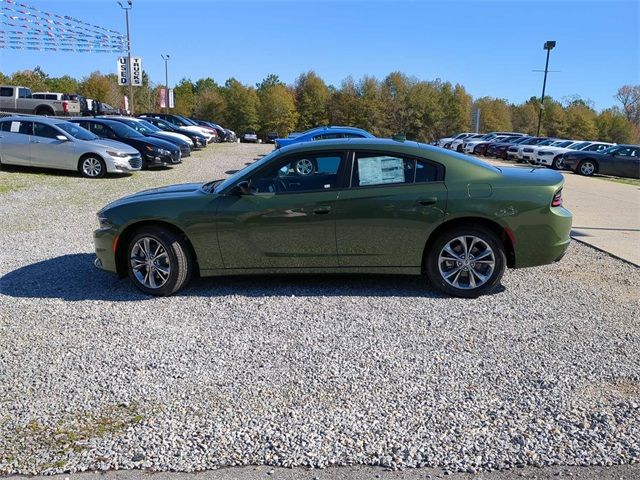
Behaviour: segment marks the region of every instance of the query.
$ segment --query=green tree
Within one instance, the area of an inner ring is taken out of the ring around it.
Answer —
[[[369,76],[365,76],[357,83],[358,107],[356,114],[355,125],[368,131],[377,136],[383,136],[386,131],[385,123],[384,110],[380,83],[376,78]]]
[[[551,98],[547,98],[545,101],[542,117],[541,130],[541,134],[552,137],[562,138],[566,136],[566,118],[565,111],[561,104]]]
[[[98,71],[94,71],[88,76],[83,78],[78,89],[80,94],[88,98],[94,99],[103,102],[108,102],[108,98],[110,94],[112,87],[110,80]]]
[[[174,112],[179,115],[191,116],[195,108],[196,100],[194,89],[194,85],[190,79],[184,78],[174,87],[175,107]]]
[[[597,116],[596,112],[586,102],[581,99],[577,99],[570,102],[565,111],[566,133],[566,137],[573,139],[593,139],[597,138],[598,130],[596,122]]]
[[[297,115],[293,93],[281,82],[261,82],[257,92],[259,98],[258,117],[260,127],[259,132],[264,135],[269,132],[277,132],[279,136],[284,137],[289,133],[293,131],[297,122]]]
[[[324,81],[312,70],[299,76],[295,82],[296,100],[296,105],[299,116],[298,121],[298,129],[304,130],[318,126],[324,125],[328,123],[327,108],[329,97],[329,90]]]
[[[597,138],[601,140],[616,143],[638,143],[638,139],[633,125],[622,111],[616,107],[606,109],[599,114],[596,119],[597,132]]]
[[[247,129],[258,130],[258,115],[259,99],[255,89],[245,86],[234,78],[230,78],[226,82],[222,91],[226,107],[224,115],[225,126],[235,131],[239,134]]]
[[[533,97],[521,105],[512,105],[511,109],[512,127],[514,131],[526,133],[530,135],[535,135],[537,131],[538,113],[538,103],[536,97]]]
[[[331,92],[327,110],[330,123],[334,125],[346,125],[351,126],[356,124],[358,113],[359,104],[357,87],[353,78],[350,76],[343,80],[339,89],[333,89]]]
[[[57,92],[71,94],[77,92],[79,85],[76,79],[68,75],[65,75],[61,77],[51,77],[46,80],[47,89],[52,92]]]
[[[38,66],[33,70],[26,70],[14,72],[11,76],[8,83],[15,86],[23,86],[29,88],[34,92],[43,91],[47,91],[47,75]]]
[[[508,104],[505,100],[488,97],[483,97],[475,100],[474,107],[480,109],[480,129],[482,132],[501,131],[511,131],[513,128],[511,118],[511,110]]]

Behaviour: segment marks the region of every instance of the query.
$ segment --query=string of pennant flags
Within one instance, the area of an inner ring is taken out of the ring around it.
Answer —
[[[0,48],[19,50],[23,49],[30,50],[80,52],[113,53],[121,53],[127,51],[127,43],[126,36],[116,31],[82,21],[69,16],[49,13],[13,0],[0,0],[0,23],[3,27],[0,31]]]

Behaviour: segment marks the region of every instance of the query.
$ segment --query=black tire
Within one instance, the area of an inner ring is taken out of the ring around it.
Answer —
[[[493,291],[499,283],[506,267],[506,256],[504,244],[494,232],[484,227],[472,225],[468,227],[455,227],[440,234],[431,244],[426,256],[425,271],[430,282],[438,289],[450,295],[467,298],[474,298]],[[457,251],[454,246],[450,249],[458,255],[463,256],[462,244],[458,240],[461,236],[471,249],[467,257],[469,264],[465,267],[466,263],[456,261],[453,256],[445,253],[446,258],[452,257],[451,261],[445,260],[440,263],[440,255],[446,246],[458,244],[461,248]],[[487,254],[487,249],[491,250],[491,255],[484,257],[479,266],[472,260],[477,256]],[[488,278],[481,285],[474,288],[471,284],[481,280],[481,274],[487,274]],[[451,283],[446,280],[444,275],[451,272],[454,277]],[[474,237],[482,242],[474,244],[471,239],[465,237]],[[486,261],[493,259],[493,267],[490,271],[490,266]],[[477,271],[479,275],[472,273]]]
[[[92,179],[101,178],[106,174],[106,167],[105,162],[98,155],[90,154],[82,156],[78,163],[78,169],[80,173],[83,177]]]
[[[597,173],[598,169],[597,163],[593,160],[589,159],[584,159],[586,160],[581,161],[577,167],[576,170],[577,173],[584,176],[592,176]]]
[[[189,282],[193,269],[193,263],[189,246],[186,239],[170,230],[155,226],[147,226],[139,229],[131,239],[127,247],[127,254],[126,259],[129,278],[137,288],[146,294],[160,296],[169,296],[180,290]],[[160,244],[166,256],[166,263],[163,254],[158,255],[158,267],[169,268],[166,280],[161,277],[159,273],[148,272],[149,266],[145,265],[138,269],[136,274],[133,264],[139,265],[144,258],[137,247],[138,242],[143,242],[149,238],[151,249],[157,252],[155,245]],[[153,278],[153,282],[157,284],[164,281],[154,289],[151,285],[145,285],[144,280],[138,277]]]
[[[55,116],[55,112],[51,109],[47,107],[38,107],[35,112],[36,115],[49,116]]]

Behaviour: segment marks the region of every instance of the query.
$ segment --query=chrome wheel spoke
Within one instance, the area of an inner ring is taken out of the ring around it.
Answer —
[[[171,266],[169,257],[165,248],[158,240],[152,237],[143,237],[136,241],[131,250],[130,261],[130,266],[134,276],[138,282],[148,288],[154,289],[161,288],[168,281],[171,274]]]
[[[444,281],[455,288],[469,290],[478,288],[485,284],[493,275],[496,260],[494,252],[488,243],[483,238],[472,235],[465,235],[451,239],[440,251],[438,259],[438,268]]]

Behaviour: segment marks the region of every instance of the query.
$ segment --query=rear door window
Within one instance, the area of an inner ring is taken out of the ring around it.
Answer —
[[[403,156],[360,153],[356,153],[352,172],[351,187],[363,187],[385,185],[423,183],[434,182],[443,180],[444,170],[442,166],[425,160]]]
[[[2,131],[12,133],[29,135],[33,135],[33,122],[29,121],[6,121],[1,123],[1,127]]]

